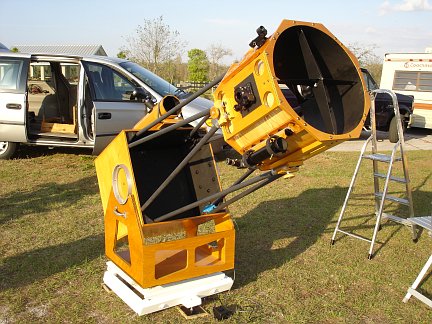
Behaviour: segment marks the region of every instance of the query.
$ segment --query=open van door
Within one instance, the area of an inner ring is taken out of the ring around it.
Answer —
[[[84,67],[89,81],[93,106],[92,113],[92,126],[94,141],[94,147],[93,154],[99,154],[121,130],[130,129],[148,112],[145,104],[131,97],[132,93],[138,85],[124,75],[108,66],[103,64],[92,62],[84,62]]]
[[[13,54],[13,56],[0,56],[0,142],[27,142],[26,129],[26,108],[27,78],[30,59],[30,55],[22,54]]]

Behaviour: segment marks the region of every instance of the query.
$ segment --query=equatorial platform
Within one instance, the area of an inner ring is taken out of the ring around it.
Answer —
[[[233,279],[229,277],[222,272],[215,273],[164,285],[150,288],[142,288],[130,277],[118,267],[113,262],[109,261],[103,279],[104,284],[118,296],[133,310],[140,316],[158,311],[178,305],[182,305],[189,308],[201,305],[201,299],[205,297],[229,290],[233,284]]]

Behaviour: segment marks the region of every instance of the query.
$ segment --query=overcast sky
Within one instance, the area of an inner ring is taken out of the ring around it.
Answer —
[[[125,38],[133,34],[137,27],[146,19],[151,19],[162,16],[171,29],[179,31],[181,39],[187,40],[187,47],[181,50],[184,58],[187,51],[192,48],[206,49],[212,44],[219,44],[233,51],[233,56],[227,59],[227,63],[242,57],[247,50],[249,41],[255,37],[255,29],[262,24],[271,33],[276,29],[282,19],[321,22],[346,45],[356,43],[377,46],[376,54],[382,56],[388,52],[424,52],[426,47],[432,47],[432,0],[364,0],[360,1],[324,0],[272,0],[246,1],[224,0],[209,1],[201,0],[162,1],[132,0],[115,1],[111,0],[52,0],[0,0],[0,42],[7,46],[20,45],[87,44],[102,44],[109,56],[115,56],[126,43]]]

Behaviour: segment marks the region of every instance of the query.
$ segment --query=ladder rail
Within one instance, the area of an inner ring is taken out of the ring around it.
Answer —
[[[377,93],[372,92],[370,95],[371,97],[371,106],[369,116],[370,116],[372,144],[372,155],[376,155],[378,150],[377,145],[376,122],[376,116],[375,111],[376,113],[375,104],[375,100]],[[379,181],[380,180],[375,177],[373,178],[374,186],[374,193],[379,192]],[[373,171],[374,173],[378,173],[378,161],[374,159],[373,162]],[[374,203],[375,201],[375,212],[377,213],[380,207],[378,202],[375,198]]]
[[[382,197],[379,202],[379,208],[377,212],[376,210],[376,218],[377,216],[376,223],[374,229],[370,247],[369,252],[368,258],[371,259],[373,255],[373,250],[377,235],[378,232],[380,227],[382,214],[383,212],[385,201],[386,196],[388,191],[389,180],[391,176],[393,165],[394,157],[397,149],[397,145],[395,145],[392,151],[392,152],[388,169],[383,189],[382,196]],[[379,200],[375,198],[376,204]],[[374,177],[374,183],[376,180],[377,182],[376,177]]]
[[[353,176],[350,183],[349,188],[344,201],[334,232],[332,238],[332,244],[334,243],[335,239],[336,236],[340,226],[341,221],[347,207],[349,198],[354,188],[354,185],[360,168],[362,159],[365,151],[369,143],[372,139],[371,135],[365,142],[362,147],[359,158],[357,162]]]
[[[400,149],[404,174],[406,181],[406,190],[408,198],[410,202],[409,209],[410,217],[414,217],[414,211],[412,201],[412,196],[410,180],[408,170],[408,163],[405,152],[405,140],[403,134],[403,128],[400,113],[398,101],[395,93],[392,91],[384,89],[378,89],[374,91],[377,93],[385,93],[389,95],[392,99],[394,110],[395,115],[397,119],[398,142]]]
[[[405,185],[407,196],[407,198],[410,202],[409,207],[409,211],[410,217],[414,217],[414,210],[412,202],[412,192],[411,183],[408,170],[408,162],[406,156],[404,152],[404,145],[401,144],[400,148],[402,159],[402,163],[404,175],[405,181],[406,179]],[[412,238],[415,239],[415,237]]]

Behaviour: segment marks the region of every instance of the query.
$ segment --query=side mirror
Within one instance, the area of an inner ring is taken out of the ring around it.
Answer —
[[[151,96],[149,92],[142,87],[137,87],[131,94],[130,100],[134,100],[137,99],[143,101],[147,99],[151,98]]]
[[[143,102],[146,106],[148,108],[151,110],[155,104],[156,102],[155,98],[153,98],[151,94],[146,90],[142,87],[137,87],[132,93],[130,97],[130,100],[134,100],[136,99],[139,101]]]

